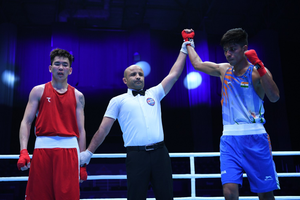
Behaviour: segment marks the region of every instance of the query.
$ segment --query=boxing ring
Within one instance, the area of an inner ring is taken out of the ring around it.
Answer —
[[[170,158],[189,158],[190,172],[189,174],[173,174],[173,179],[190,179],[191,189],[191,193],[189,197],[174,197],[174,200],[196,200],[200,199],[211,200],[217,200],[221,199],[224,200],[224,197],[202,197],[196,196],[196,179],[215,178],[221,178],[221,174],[197,174],[195,171],[195,158],[200,157],[219,157],[221,153],[215,152],[208,153],[170,153]],[[122,179],[126,179],[126,175],[89,175],[87,181],[92,180],[103,180]],[[94,154],[91,159],[111,158],[109,159],[118,158],[126,158],[126,153],[117,153],[113,154]],[[300,151],[273,151],[273,156],[300,156]],[[18,177],[0,177],[0,182],[21,181],[27,181],[29,177],[25,176],[20,176]],[[300,184],[300,172],[290,172],[288,173],[277,173],[279,178],[282,177],[290,177],[299,178],[299,186]],[[300,196],[275,196],[275,200],[300,200]],[[20,155],[0,155],[0,159],[18,159]],[[240,200],[258,200],[258,196],[240,196]],[[107,200],[124,200],[127,198],[104,198]],[[155,198],[147,198],[147,200],[155,200]],[[105,200],[102,198],[97,198],[96,200]],[[244,173],[243,176],[245,178],[248,176]],[[80,199],[83,200],[92,200],[90,199]]]

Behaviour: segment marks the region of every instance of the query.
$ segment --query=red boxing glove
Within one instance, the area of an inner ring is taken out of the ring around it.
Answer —
[[[258,72],[260,75],[260,77],[264,76],[267,72],[264,66],[264,65],[260,59],[259,59],[255,50],[252,49],[247,51],[246,50],[245,55],[252,64],[256,67]]]
[[[28,149],[24,149],[20,151],[20,155],[19,159],[17,163],[17,166],[19,170],[25,170],[29,168],[30,164],[30,159],[29,154],[27,150]],[[20,169],[24,167],[25,167],[25,169]]]
[[[185,41],[189,41],[189,39],[193,39],[195,34],[195,32],[194,31],[188,32],[187,33],[184,29],[181,33],[184,40]]]
[[[88,175],[86,169],[86,165],[82,166],[80,168],[80,180],[85,181],[87,180]]]

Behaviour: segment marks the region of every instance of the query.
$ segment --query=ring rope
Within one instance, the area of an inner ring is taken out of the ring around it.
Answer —
[[[174,200],[186,200],[211,199],[216,200],[220,199],[224,200],[224,197],[196,197],[196,183],[195,179],[206,178],[220,178],[222,174],[195,174],[195,157],[216,157],[220,156],[220,152],[209,152],[207,153],[169,153],[170,157],[186,157],[190,158],[190,174],[174,174],[172,175],[174,179],[191,179],[191,197],[175,197]],[[98,180],[119,179],[125,179],[128,177],[125,175],[89,175],[87,180]],[[126,153],[115,153],[113,154],[94,154],[91,158],[126,158]],[[300,156],[300,151],[272,151],[273,156]],[[21,181],[28,181],[28,176],[23,176],[19,177],[0,177],[0,182]],[[277,173],[278,177],[300,177],[300,172],[295,172],[293,173]],[[300,196],[276,196],[276,199],[281,200],[296,200],[294,199],[300,200]],[[0,155],[0,159],[18,159],[20,155]],[[258,200],[257,196],[251,197],[241,196],[240,199],[243,200]],[[109,198],[109,200],[125,200],[125,198]],[[146,200],[155,200],[155,198],[149,198]],[[247,177],[247,175],[243,173],[243,177]],[[81,199],[84,200],[91,200],[89,199]],[[103,200],[101,199],[93,199],[96,200]],[[32,158],[32,155],[29,156]]]

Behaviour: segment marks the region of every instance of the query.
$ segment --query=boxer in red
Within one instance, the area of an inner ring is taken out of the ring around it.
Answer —
[[[49,66],[49,70],[52,75],[52,79],[50,82],[36,86],[31,90],[25,112],[21,123],[19,136],[20,138],[20,157],[17,164],[19,170],[26,170],[30,168],[25,198],[27,200],[79,200],[80,196],[79,181],[88,179],[85,167],[79,167],[79,152],[86,150],[86,135],[84,127],[84,107],[85,101],[82,93],[67,83],[68,77],[72,72],[71,64],[75,58],[67,51],[62,49],[54,49],[50,54],[51,65]],[[36,139],[32,159],[30,159],[27,149],[31,126],[36,116],[35,129]]]

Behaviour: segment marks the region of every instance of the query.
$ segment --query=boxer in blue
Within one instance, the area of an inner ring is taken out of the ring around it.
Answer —
[[[264,115],[263,99],[265,94],[271,102],[276,102],[279,98],[279,90],[269,71],[258,57],[255,50],[248,50],[248,35],[242,28],[236,28],[228,31],[224,34],[221,40],[221,45],[228,63],[223,63],[203,62],[192,46],[187,46],[189,58],[195,69],[216,77],[220,77],[222,84],[222,101],[223,133],[220,143],[221,179],[223,187],[223,193],[226,200],[237,200],[239,197],[239,186],[242,186],[243,172],[245,171],[249,180],[251,191],[258,194],[260,200],[274,200],[273,190],[279,189],[279,183],[273,160],[270,139],[264,127],[265,120]],[[193,42],[194,32],[192,29],[185,29],[182,33],[183,39]]]

